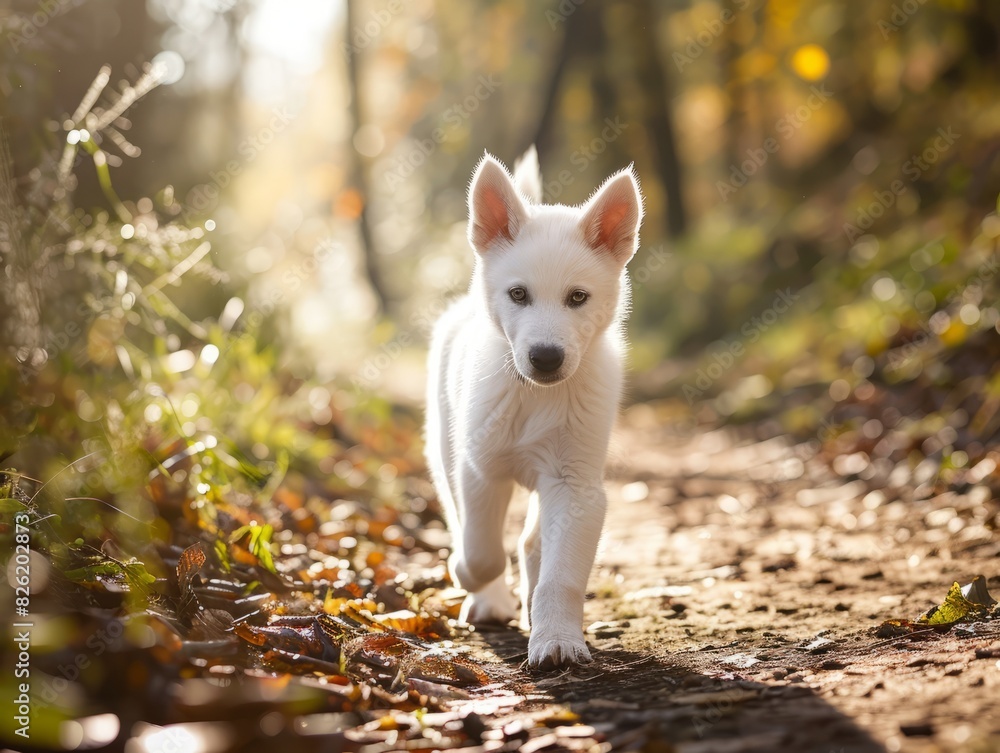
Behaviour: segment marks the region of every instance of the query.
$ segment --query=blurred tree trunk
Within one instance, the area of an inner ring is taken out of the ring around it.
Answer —
[[[367,171],[362,157],[353,144],[353,140],[347,146],[350,162],[350,178],[351,188],[359,193],[360,201],[359,228],[366,275],[381,312],[388,313],[389,304],[378,262],[377,251],[372,230],[369,209],[370,188]],[[357,24],[358,12],[358,0],[346,0],[345,44],[350,102],[349,113],[352,138],[362,125],[361,92],[358,58],[358,51],[354,45],[352,34]]]
[[[734,21],[725,25],[722,53],[721,72],[730,105],[726,131],[725,162],[724,169],[728,173],[731,165],[737,164],[741,145],[740,139],[743,128],[743,115],[746,104],[743,99],[744,92],[738,62],[741,53],[740,46],[736,39],[738,29],[741,22],[733,0],[724,0],[724,11],[732,14]]]
[[[4,303],[0,312],[0,347],[5,347],[9,352],[0,351],[0,357],[6,358],[22,348],[35,349],[41,342],[40,317],[41,306],[38,288],[40,281],[34,273],[36,266],[21,236],[22,221],[19,212],[13,162],[3,122],[0,120],[0,295]]]
[[[678,237],[686,231],[687,224],[686,203],[683,188],[682,169],[679,158],[673,122],[672,103],[673,87],[665,67],[657,32],[659,19],[651,0],[637,0],[633,17],[634,25],[630,35],[636,46],[637,74],[641,88],[646,94],[646,126],[655,150],[654,159],[668,198],[667,217],[667,228],[669,236]]]
[[[616,101],[614,85],[607,73],[607,41],[603,24],[603,14],[601,6],[587,2],[568,15],[564,23],[564,35],[556,55],[556,59],[544,92],[542,103],[542,113],[531,141],[524,148],[534,143],[540,155],[547,154],[554,140],[553,124],[557,118],[561,86],[567,70],[574,63],[581,63],[590,74],[599,120],[614,111]]]
[[[552,142],[552,127],[557,107],[556,102],[559,92],[559,87],[566,64],[571,54],[570,48],[572,44],[565,38],[560,47],[553,70],[546,86],[542,102],[542,114],[532,137],[518,149],[518,153],[523,153],[531,144],[535,144],[540,157],[547,154]]]

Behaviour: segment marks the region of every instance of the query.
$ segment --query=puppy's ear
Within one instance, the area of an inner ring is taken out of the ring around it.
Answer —
[[[468,237],[471,245],[478,253],[483,254],[496,244],[513,241],[523,226],[527,216],[527,210],[505,167],[487,152],[474,172],[469,192],[469,214]]]
[[[542,181],[537,151],[535,145],[531,145],[515,164],[514,169],[514,184],[523,195],[533,203],[538,204],[542,202]]]
[[[585,205],[581,228],[587,243],[596,251],[609,254],[623,265],[631,259],[638,247],[638,233],[643,215],[642,199],[637,178],[632,165],[609,177]]]

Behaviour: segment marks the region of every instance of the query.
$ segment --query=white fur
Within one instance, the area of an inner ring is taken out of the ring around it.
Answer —
[[[590,661],[582,630],[584,596],[605,516],[604,465],[623,380],[624,323],[628,305],[628,283],[625,265],[637,249],[642,210],[639,188],[631,167],[609,178],[587,203],[579,207],[541,205],[537,155],[532,148],[520,162],[514,180],[500,163],[487,154],[476,169],[469,193],[469,239],[477,255],[469,293],[453,304],[436,325],[430,349],[426,429],[427,459],[454,540],[449,566],[454,581],[469,592],[461,616],[467,622],[507,621],[515,617],[515,603],[507,583],[508,559],[502,536],[506,513],[515,483],[531,491],[528,519],[519,544],[523,627],[530,630],[529,663],[536,666]],[[540,373],[529,356],[538,345],[562,348],[563,362],[554,373]],[[578,290],[590,294],[583,306],[571,307],[569,295]],[[528,291],[525,303],[514,302],[509,292],[516,286]]]

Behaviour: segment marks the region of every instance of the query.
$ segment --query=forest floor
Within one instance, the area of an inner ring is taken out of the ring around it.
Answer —
[[[610,480],[610,510],[586,609],[587,636],[596,657],[592,665],[559,672],[532,672],[523,667],[527,638],[512,628],[470,634],[480,661],[503,661],[512,671],[505,684],[519,689],[536,719],[552,702],[565,705],[614,750],[738,753],[745,751],[1000,751],[1000,624],[979,622],[940,631],[925,629],[904,637],[880,637],[878,627],[889,618],[912,619],[943,600],[953,582],[964,584],[983,573],[997,591],[1000,541],[975,512],[995,503],[983,499],[985,487],[933,495],[930,485],[901,466],[888,478],[838,475],[816,448],[779,437],[760,442],[727,430],[680,436],[662,430],[649,409],[641,405],[626,414],[617,444]],[[556,731],[530,748],[536,750],[557,742]]]
[[[461,595],[444,574],[448,540],[425,473],[414,460],[393,489],[404,489],[399,506],[368,506],[357,468],[381,466],[382,457],[346,453],[323,484],[295,475],[254,497],[225,486],[216,497],[211,516],[198,514],[187,485],[201,484],[193,463],[213,460],[206,449],[179,443],[165,450],[171,478],[154,475],[147,492],[172,536],[156,578],[110,543],[58,578],[36,603],[38,621],[62,631],[34,656],[35,749],[56,749],[71,731],[93,748],[114,739],[108,750],[325,751],[463,750],[473,753],[549,753],[553,751],[676,753],[947,751],[957,753],[1000,751],[1000,609],[940,627],[914,621],[981,574],[1000,593],[997,474],[964,470],[961,484],[939,478],[940,460],[873,460],[837,441],[801,443],[759,427],[679,430],[653,403],[628,408],[616,433],[608,481],[610,509],[584,612],[595,661],[585,666],[548,671],[527,668],[527,636],[515,627],[473,629],[455,624]],[[512,550],[523,515],[517,506],[508,531]],[[272,523],[281,547],[268,545]],[[59,723],[67,713],[81,722]]]

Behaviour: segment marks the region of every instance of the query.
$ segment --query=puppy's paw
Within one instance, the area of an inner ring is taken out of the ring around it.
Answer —
[[[570,636],[562,636],[552,637],[539,633],[532,633],[529,638],[528,655],[528,662],[533,667],[547,669],[567,665],[588,663],[593,660],[581,633],[578,637]]]
[[[480,590],[469,594],[463,603],[459,622],[478,625],[483,624],[506,624],[515,618],[517,610],[517,605],[513,595],[504,578],[500,577]]]

